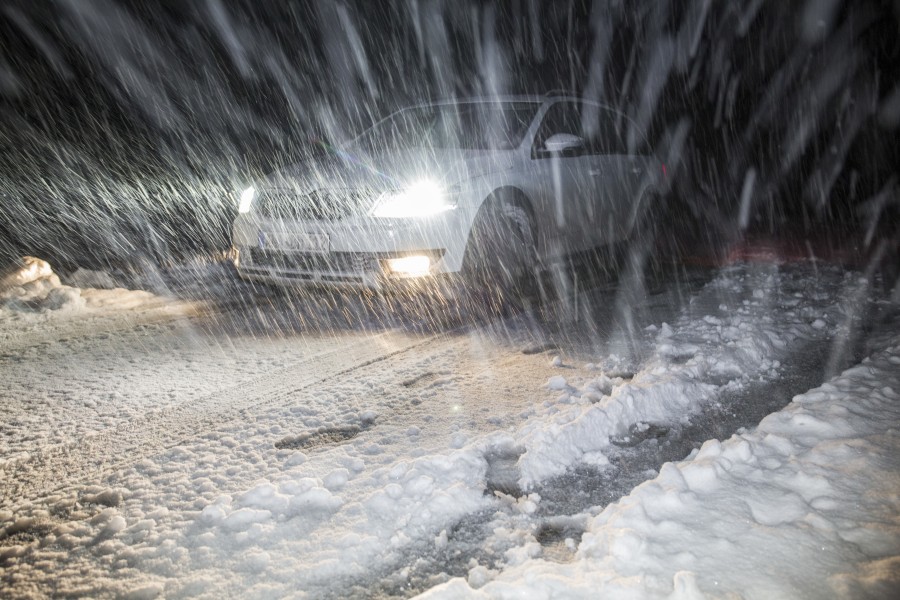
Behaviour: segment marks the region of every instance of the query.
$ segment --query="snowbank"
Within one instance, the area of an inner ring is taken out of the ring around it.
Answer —
[[[26,256],[21,259],[14,264],[0,270],[0,294],[11,288],[19,287],[38,280],[48,278],[54,274],[48,262],[34,257]]]
[[[114,278],[106,272],[82,269],[76,270],[68,280],[73,285],[64,285],[49,263],[36,257],[25,257],[16,263],[4,269],[0,275],[0,319],[7,318],[27,319],[27,315],[39,315],[48,316],[54,313],[67,314],[103,310],[130,310],[159,307],[167,302],[155,294],[138,290],[128,290],[117,286]]]
[[[460,578],[425,593],[422,598],[683,598],[728,597],[761,598],[900,597],[900,357],[900,336],[894,336],[891,346],[816,389],[796,397],[788,407],[765,418],[754,432],[737,435],[724,442],[710,440],[687,461],[666,464],[657,476],[590,520],[572,563],[562,565],[538,558],[510,567],[487,583],[476,577],[477,590]]]
[[[690,308],[673,324],[652,325],[646,330],[647,344],[655,347],[655,355],[636,373],[624,372],[616,357],[609,357],[601,367],[607,372],[577,384],[556,376],[548,382],[548,389],[565,392],[554,402],[549,402],[516,433],[517,443],[526,450],[519,461],[522,487],[528,488],[535,483],[560,474],[579,462],[602,466],[608,462],[604,453],[613,437],[627,435],[630,429],[643,423],[677,422],[728,392],[741,388],[751,382],[777,377],[787,350],[798,340],[824,339],[846,318],[840,295],[833,288],[834,277],[812,280],[774,269],[737,267],[726,270],[693,299]],[[844,285],[851,289],[859,283],[850,275],[844,277]]]

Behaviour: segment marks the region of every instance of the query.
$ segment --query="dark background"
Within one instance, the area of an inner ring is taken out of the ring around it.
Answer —
[[[471,0],[377,2],[225,0],[178,1],[6,0],[0,15],[0,260],[28,254],[44,257],[63,270],[79,266],[119,268],[170,263],[195,254],[214,255],[225,250],[239,191],[259,175],[316,151],[318,139],[337,142],[400,106],[435,98],[562,89],[610,104],[631,115],[669,166],[673,184],[666,223],[680,238],[721,250],[744,237],[763,234],[780,240],[812,239],[819,246],[852,246],[864,255],[894,256],[897,248],[900,99],[900,0],[728,1],[685,0],[480,2]]]

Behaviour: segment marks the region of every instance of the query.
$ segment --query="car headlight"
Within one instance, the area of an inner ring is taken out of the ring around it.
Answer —
[[[380,196],[372,211],[373,216],[381,218],[411,218],[431,216],[456,207],[456,202],[437,182],[430,180],[421,180],[412,184],[403,190],[387,192]]]
[[[256,194],[255,188],[251,186],[247,188],[242,192],[240,196],[240,200],[238,209],[239,213],[248,213],[250,210],[254,199]]]

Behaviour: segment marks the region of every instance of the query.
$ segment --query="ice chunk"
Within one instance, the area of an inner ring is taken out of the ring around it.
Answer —
[[[127,527],[127,523],[124,517],[118,515],[111,518],[106,524],[104,528],[105,532],[110,534],[114,534],[122,531]]]
[[[291,467],[300,465],[304,464],[307,460],[307,455],[300,451],[292,453],[285,462],[285,467]]]
[[[468,583],[472,588],[477,589],[482,587],[490,581],[492,580],[496,572],[491,570],[481,565],[474,567],[469,570],[467,579]]]
[[[267,510],[260,510],[249,508],[242,508],[233,512],[224,519],[223,526],[232,531],[245,531],[252,525],[256,523],[261,523],[270,520],[272,516],[271,512]]]
[[[465,445],[468,440],[468,436],[464,433],[458,432],[451,436],[450,447],[457,449],[461,448]]]
[[[130,590],[122,595],[123,600],[152,600],[162,595],[166,586],[161,582],[152,582],[154,583],[143,584]]]
[[[448,537],[446,529],[443,529],[440,533],[435,539],[435,544],[436,548],[441,549],[445,548],[448,544]]]
[[[561,376],[553,376],[548,379],[547,385],[548,389],[553,390],[565,390],[568,388],[568,384],[565,378]]]
[[[350,478],[349,470],[342,468],[333,471],[326,476],[323,481],[324,487],[332,491],[338,490],[344,487]]]
[[[333,495],[328,489],[317,487],[305,492],[290,499],[289,513],[293,515],[304,515],[335,512],[343,503],[341,499]]]

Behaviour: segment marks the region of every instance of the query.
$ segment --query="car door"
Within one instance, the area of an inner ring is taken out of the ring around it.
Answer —
[[[591,199],[594,195],[592,179],[583,156],[583,148],[579,146],[559,151],[549,151],[545,145],[551,137],[565,134],[581,138],[581,120],[578,102],[561,100],[550,105],[544,114],[538,127],[531,148],[530,162],[522,183],[526,191],[533,200],[538,228],[538,248],[547,258],[555,258],[590,247],[592,224],[596,219]]]
[[[591,179],[590,189],[592,193],[590,214],[594,246],[607,245],[626,239],[632,225],[647,167],[646,157],[629,154],[625,142],[625,129],[629,122],[625,116],[604,106],[589,102],[582,102],[582,134],[585,140],[585,146],[580,165]]]

